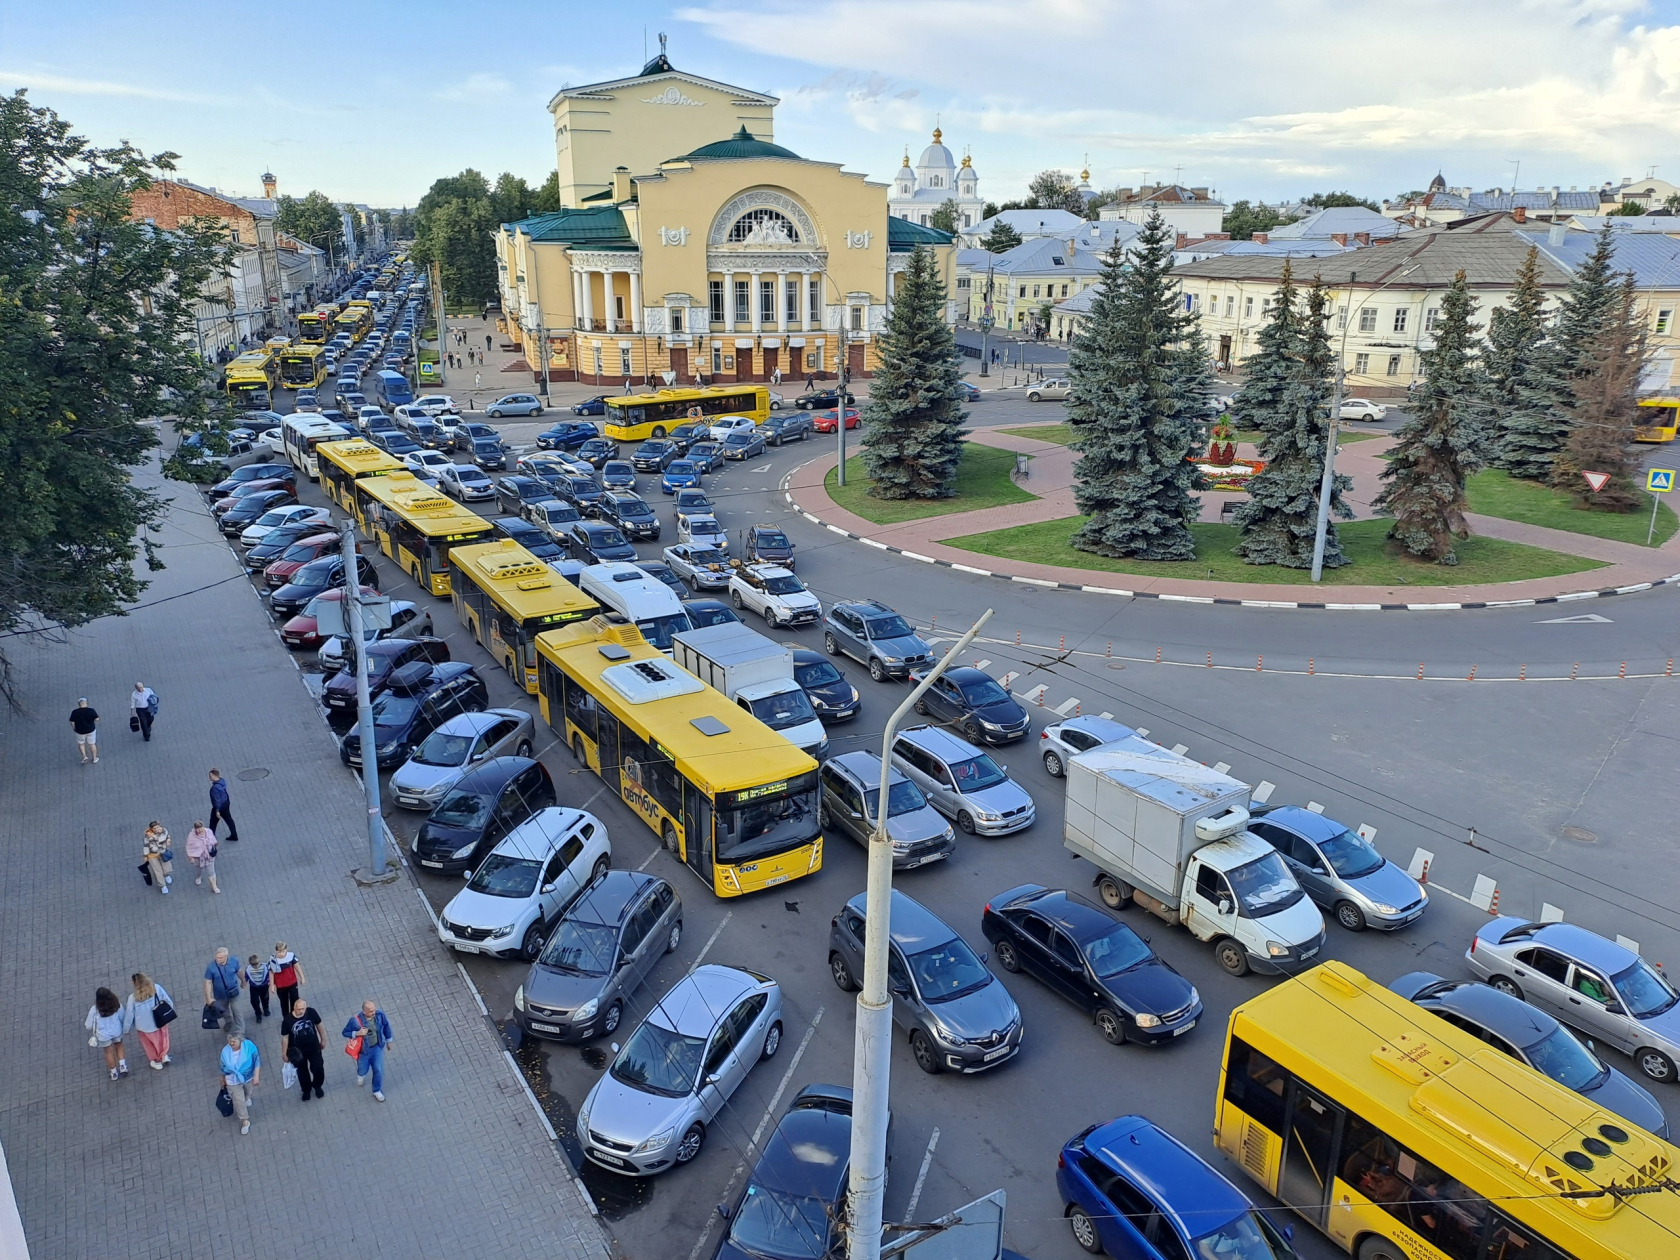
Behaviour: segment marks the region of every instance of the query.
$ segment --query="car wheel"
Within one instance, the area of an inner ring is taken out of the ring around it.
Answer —
[[[935,1048],[929,1039],[920,1029],[912,1031],[909,1040],[912,1054],[918,1067],[929,1075],[938,1074],[944,1069]]]
[[[1060,757],[1056,752],[1048,751],[1044,754],[1043,761],[1044,767],[1047,773],[1056,778],[1061,778],[1064,774],[1064,768]]]
[[[1644,1075],[1655,1083],[1669,1083],[1675,1079],[1676,1070],[1673,1061],[1665,1054],[1653,1048],[1646,1047],[1636,1051],[1634,1058]]]
[[[840,648],[837,641],[832,633],[825,633],[824,638],[824,649],[829,655],[838,656],[841,654]]]
[[[1004,970],[1013,974],[1020,971],[1020,960],[1012,943],[1006,939],[997,942],[995,952],[999,964]]]
[[[542,406],[538,405],[530,414],[534,416],[540,416],[544,414],[544,410]]]
[[[1358,906],[1348,900],[1336,903],[1335,916],[1338,922],[1346,929],[1353,932],[1363,931],[1367,925],[1365,916]]]
[[[669,934],[665,953],[669,954],[675,952],[679,946],[682,934],[682,923],[679,919],[672,927]]]
[[[731,591],[731,600],[734,607],[738,610],[744,609],[744,604],[739,591]]]
[[[869,665],[869,672],[872,679],[878,683],[885,682],[887,678],[886,672],[881,662],[878,658],[871,658]]]
[[[610,868],[610,858],[603,854],[595,863],[592,869],[590,883],[592,885],[600,881]]]
[[[1097,887],[1099,895],[1106,906],[1111,909],[1118,910],[1126,909],[1131,904],[1133,889],[1123,881],[1105,875],[1098,880]]]
[[[1242,976],[1248,973],[1249,967],[1247,952],[1240,943],[1230,938],[1223,938],[1215,947],[1216,960],[1227,973],[1233,976]]]
[[[831,815],[826,804],[819,807],[819,822],[821,827],[825,829],[833,829],[834,826]]]
[[[1490,986],[1499,991],[1519,1000],[1523,1000],[1523,992],[1516,982],[1505,976],[1495,976],[1489,980]]]
[[[521,952],[524,958],[533,962],[541,951],[545,938],[544,924],[540,920],[529,927],[522,941]]]
[[[704,1127],[697,1121],[684,1133],[678,1144],[674,1154],[674,1162],[679,1165],[691,1162],[699,1153],[704,1142],[705,1132]]]
[[[972,816],[966,811],[959,811],[956,817],[956,821],[960,830],[969,835],[975,834],[975,828]]]
[[[830,952],[829,963],[831,975],[836,985],[841,991],[850,993],[858,990],[859,986],[857,981],[845,959],[837,952]]]
[[[1127,1040],[1123,1015],[1107,1007],[1098,1010],[1095,1017],[1095,1022],[1100,1033],[1109,1044],[1122,1045]]]
[[[928,712],[925,699],[919,698],[914,702],[913,709],[918,715],[927,716]]]
[[[768,1059],[773,1058],[777,1052],[781,1043],[783,1032],[783,1027],[780,1020],[772,1024],[765,1037],[761,1058]]]
[[[616,1001],[609,1006],[602,1019],[601,1030],[602,1035],[609,1035],[614,1032],[619,1025],[622,1017],[622,1004]]]
[[[530,758],[532,750],[532,744],[530,740],[522,740],[517,747],[515,755],[522,758]]]
[[[489,409],[485,414],[491,418],[501,418],[502,412],[496,409]]]
[[[766,606],[764,616],[768,627],[773,629],[779,628],[781,624],[778,614],[770,607]]]
[[[661,834],[663,847],[672,854],[678,854],[679,842],[675,827],[667,820],[662,826]]]
[[[1076,1242],[1084,1250],[1093,1254],[1102,1254],[1103,1247],[1095,1223],[1083,1208],[1075,1205],[1070,1208],[1068,1216],[1071,1231]]]
[[[1041,395],[1035,391],[1028,394],[1028,400],[1036,403],[1041,401]]]
[[[982,741],[981,730],[977,721],[972,718],[964,720],[959,728],[964,738],[970,742],[978,744]]]
[[[1358,1260],[1405,1260],[1406,1253],[1401,1250],[1398,1244],[1379,1236],[1371,1236],[1362,1241],[1358,1254]]]

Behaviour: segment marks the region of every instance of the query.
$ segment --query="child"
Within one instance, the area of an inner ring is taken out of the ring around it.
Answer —
[[[259,955],[250,955],[246,969],[246,977],[251,1005],[256,1023],[261,1023],[264,1016],[270,1013],[270,964],[260,959]]]

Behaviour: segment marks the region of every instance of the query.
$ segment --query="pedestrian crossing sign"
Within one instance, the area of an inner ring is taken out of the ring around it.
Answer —
[[[1675,470],[1653,468],[1648,470],[1646,489],[1653,493],[1668,493],[1674,489]]]

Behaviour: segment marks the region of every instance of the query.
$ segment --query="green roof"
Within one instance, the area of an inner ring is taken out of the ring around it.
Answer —
[[[737,133],[729,139],[705,145],[686,155],[688,159],[731,159],[776,158],[801,160],[797,154],[781,146],[754,138],[743,125]]]
[[[525,233],[533,241],[583,245],[593,248],[619,248],[632,249],[636,247],[620,210],[614,205],[571,208],[535,216],[506,226]]]
[[[917,244],[933,246],[952,244],[953,234],[935,228],[924,226],[896,217],[888,217],[888,252],[911,252]]]

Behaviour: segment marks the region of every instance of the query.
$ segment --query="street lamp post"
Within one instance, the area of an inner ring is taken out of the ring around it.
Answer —
[[[387,873],[378,769],[378,751],[372,712],[368,666],[367,638],[364,631],[361,585],[353,519],[346,519],[342,534],[342,553],[346,579],[344,590],[348,634],[346,649],[354,658],[363,778],[367,812],[370,875],[377,878]]]
[[[989,330],[994,324],[992,304],[994,283],[993,264],[989,261],[988,266],[983,314],[980,323],[982,330],[982,347],[980,377],[989,377]]]
[[[843,315],[837,343],[839,351],[837,404],[838,421],[837,425],[839,462],[837,472],[837,485],[846,486],[846,423],[849,332],[845,325]]]

